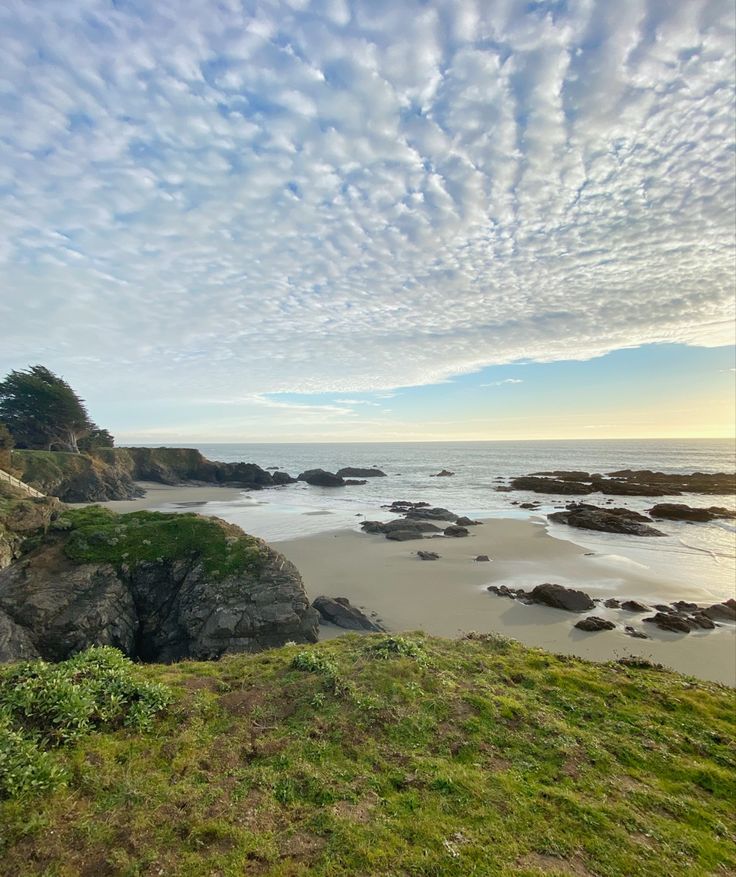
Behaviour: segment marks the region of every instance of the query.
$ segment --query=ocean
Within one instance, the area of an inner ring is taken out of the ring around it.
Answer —
[[[395,500],[425,501],[471,517],[529,518],[546,522],[545,515],[575,498],[518,492],[508,493],[494,490],[510,477],[550,469],[577,469],[604,473],[626,468],[647,469],[674,473],[705,472],[733,472],[736,468],[736,445],[733,440],[652,440],[311,444],[201,444],[198,449],[212,460],[254,462],[265,468],[274,466],[295,476],[309,468],[322,468],[333,471],[345,466],[378,467],[389,477],[369,479],[367,485],[342,488],[318,488],[301,483],[265,491],[245,493],[236,501],[208,503],[202,512],[218,515],[273,543],[345,527],[358,529],[361,519],[387,520],[394,516],[381,507]],[[733,596],[736,578],[736,528],[733,521],[719,521],[708,524],[665,522],[656,524],[668,537],[647,539],[577,530],[566,526],[546,523],[550,533],[627,564],[640,565],[677,583],[679,592],[717,599]],[[734,506],[734,497],[690,494],[671,499],[697,506]],[[668,498],[613,497],[616,504],[642,511]],[[528,512],[511,503],[533,500],[543,503],[538,511]],[[444,468],[456,473],[451,477],[429,477]],[[607,498],[594,494],[583,499],[593,503]]]

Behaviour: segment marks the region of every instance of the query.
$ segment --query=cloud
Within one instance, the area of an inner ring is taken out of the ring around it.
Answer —
[[[593,357],[617,348],[657,342],[715,345],[734,341],[733,262],[734,187],[732,153],[734,18],[730,0],[502,3],[347,0],[178,3],[37,0],[3,4],[0,14],[0,266],[4,277],[0,313],[5,332],[0,367],[45,361],[93,398],[181,398],[228,398],[269,393],[356,393],[436,382],[492,364]]]
[[[480,387],[496,387],[511,384],[519,384],[524,383],[522,379],[509,378],[489,383],[481,384]]]

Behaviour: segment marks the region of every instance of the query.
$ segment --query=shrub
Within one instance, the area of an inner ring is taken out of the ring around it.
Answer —
[[[396,656],[401,656],[413,658],[420,661],[426,660],[426,656],[423,648],[417,643],[405,637],[399,636],[392,636],[382,640],[368,649],[369,654],[376,658],[387,660]]]
[[[0,797],[8,797],[24,792],[38,791],[51,787],[64,778],[48,749],[70,743],[96,730],[114,730],[123,726],[148,731],[155,715],[168,705],[172,695],[167,687],[139,679],[134,664],[118,651],[109,647],[96,647],[58,664],[36,661],[14,665],[0,673]]]

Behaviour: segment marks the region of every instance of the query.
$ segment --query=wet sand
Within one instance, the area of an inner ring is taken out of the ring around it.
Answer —
[[[237,499],[242,493],[242,489],[238,488],[213,485],[165,485],[155,482],[136,481],[136,485],[146,491],[145,496],[131,500],[121,500],[102,502],[97,504],[119,513],[131,512],[146,509],[159,508],[166,504],[182,504],[191,505],[191,510],[196,512],[200,506],[207,502],[222,502]],[[91,503],[69,503],[74,507],[85,507]]]
[[[379,536],[345,530],[274,543],[299,569],[311,599],[321,594],[347,597],[353,604],[375,612],[389,631],[422,630],[431,634],[453,637],[471,631],[500,633],[532,646],[603,662],[633,654],[701,678],[736,686],[736,625],[724,624],[715,630],[680,634],[668,633],[642,621],[643,615],[600,607],[580,614],[524,604],[486,592],[487,585],[495,583],[524,588],[549,581],[583,589],[593,597],[637,598],[646,603],[693,599],[709,602],[697,589],[673,593],[672,586],[650,574],[646,568],[609,555],[588,556],[584,548],[549,535],[543,525],[529,521],[493,519],[471,529],[471,537],[455,539],[442,538],[396,543]],[[587,633],[574,628],[575,621],[592,613],[617,623],[616,630]],[[415,555],[418,548],[439,552],[438,561],[422,561]],[[634,639],[623,632],[625,623],[645,632],[649,640]],[[477,554],[489,554],[491,562],[474,561]],[[325,634],[334,636],[335,628],[326,627]]]

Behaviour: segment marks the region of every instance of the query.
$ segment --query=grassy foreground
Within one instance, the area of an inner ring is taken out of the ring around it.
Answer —
[[[122,875],[268,875],[272,877],[528,875],[715,875],[736,873],[736,698],[731,690],[658,669],[621,664],[596,665],[527,648],[485,635],[452,642],[414,634],[403,637],[349,636],[310,647],[290,646],[253,656],[233,656],[214,663],[140,666],[132,671],[141,684],[160,682],[170,690],[156,719],[141,728],[101,725],[50,751],[67,783],[45,793],[20,795],[0,802],[0,874],[56,877]]]

